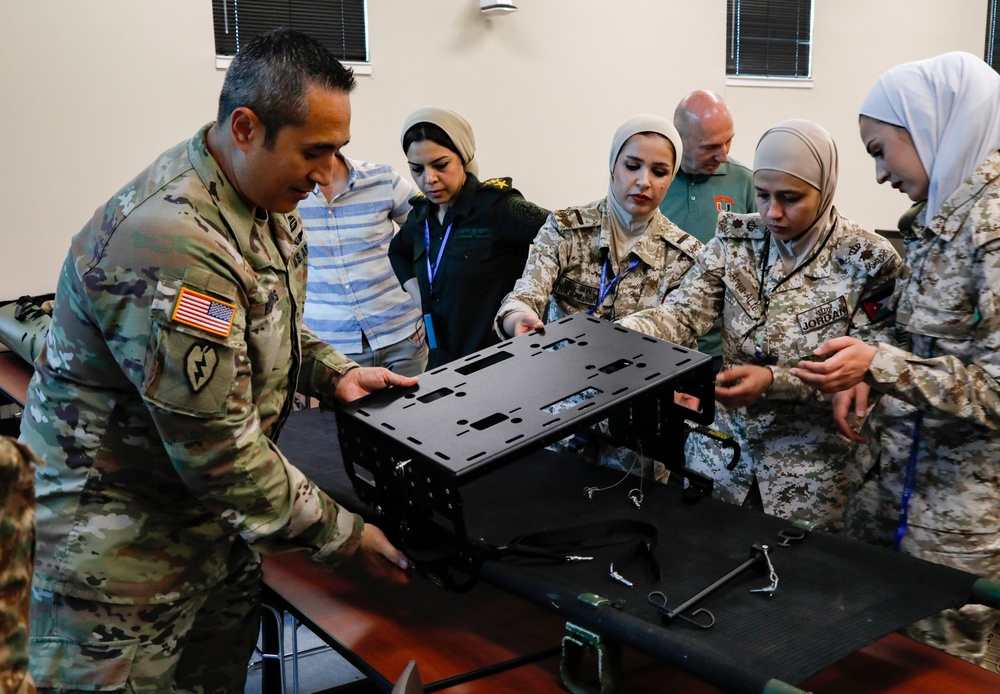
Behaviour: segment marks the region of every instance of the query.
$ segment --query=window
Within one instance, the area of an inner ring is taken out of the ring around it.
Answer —
[[[368,63],[367,29],[365,0],[212,0],[217,66],[225,67],[240,48],[256,35],[280,27],[284,27],[304,32],[321,42],[339,59],[348,63]]]
[[[727,17],[727,50],[726,75],[732,77],[807,78],[811,77],[811,52],[813,0],[728,0]]]
[[[989,0],[988,5],[988,10],[986,40],[984,59],[990,66],[999,71],[1000,65],[1000,46],[995,45],[997,38],[997,18],[998,0]]]

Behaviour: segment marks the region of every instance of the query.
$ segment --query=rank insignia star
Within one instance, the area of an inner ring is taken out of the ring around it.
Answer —
[[[502,189],[510,186],[505,180],[498,178],[493,178],[484,182],[484,185],[490,185],[497,188]]]

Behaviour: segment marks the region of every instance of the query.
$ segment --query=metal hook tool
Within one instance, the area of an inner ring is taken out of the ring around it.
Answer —
[[[749,559],[709,586],[673,609],[667,609],[666,604],[666,596],[660,591],[653,591],[647,597],[647,601],[659,610],[662,621],[669,622],[677,618],[703,629],[711,628],[715,623],[715,615],[708,610],[700,607],[689,615],[684,614],[688,609],[702,600],[716,590],[748,569],[753,568],[762,573],[765,566],[770,564],[765,549],[760,545],[755,544],[751,546]],[[695,617],[701,614],[707,615],[710,621],[703,623],[697,621]]]

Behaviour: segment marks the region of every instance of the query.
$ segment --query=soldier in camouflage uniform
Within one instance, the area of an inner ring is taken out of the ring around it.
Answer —
[[[74,239],[59,280],[52,324],[30,385],[21,436],[47,464],[37,470],[37,555],[32,604],[32,672],[40,690],[242,692],[258,628],[260,552],[304,551],[321,567],[354,555],[373,573],[404,583],[406,560],[376,529],[332,501],[283,457],[275,444],[297,389],[310,392],[328,406],[389,384],[410,385],[417,382],[382,369],[361,369],[312,335],[302,323],[308,250],[296,206],[315,186],[329,183],[333,157],[349,139],[351,74],[319,44],[297,32],[279,31],[253,39],[232,62],[222,89],[218,121],[168,151],[106,203]]]
[[[29,606],[34,550],[34,497],[33,482],[36,459],[28,448],[6,437],[0,437],[0,590],[2,614],[0,618],[0,692],[12,694],[28,694],[36,691],[28,670],[29,654]]]
[[[494,328],[502,339],[522,334],[542,325],[542,315],[547,323],[583,311],[612,321],[641,309],[655,307],[678,284],[692,264],[702,244],[664,217],[657,208],[675,174],[682,151],[681,139],[670,122],[655,116],[635,116],[620,127],[614,137],[610,160],[611,180],[607,197],[587,205],[555,211],[550,215],[532,245],[524,271],[498,311]],[[632,162],[642,159],[635,148],[641,143],[656,145],[655,156],[638,168]],[[638,208],[629,198],[634,194],[646,198]]]
[[[689,467],[714,479],[714,495],[728,502],[758,507],[773,515],[813,523],[828,531],[841,531],[847,494],[862,481],[853,445],[831,426],[831,402],[789,375],[788,369],[830,337],[849,334],[872,340],[887,321],[878,311],[878,302],[889,297],[900,260],[889,242],[841,216],[832,205],[837,176],[837,147],[824,129],[809,121],[787,121],[766,132],[758,145],[754,169],[760,215],[720,214],[716,237],[701,251],[696,268],[660,307],[622,319],[622,325],[671,341],[685,343],[707,331],[721,312],[724,369],[718,376],[715,428],[736,438],[742,455],[732,471],[718,448],[706,437],[690,437],[686,450]]]
[[[626,121],[614,135],[609,162],[611,178],[607,197],[587,205],[555,211],[549,216],[532,245],[524,271],[498,311],[494,328],[502,338],[523,334],[542,325],[541,316],[548,322],[582,311],[610,320],[659,304],[691,267],[702,244],[664,217],[658,208],[675,173],[684,148],[674,126],[658,116],[637,116]],[[602,446],[596,452],[602,463],[628,469],[636,457],[632,450]]]
[[[848,510],[848,531],[851,535],[995,580],[1000,579],[1000,321],[1000,97],[1000,77],[979,58],[966,53],[953,53],[899,66],[882,75],[861,108],[861,138],[875,161],[878,183],[890,182],[916,202],[927,200],[910,227],[903,229],[907,259],[891,303],[896,312],[893,339],[874,347],[845,339],[830,341],[819,353],[838,352],[821,364],[801,364],[794,374],[830,393],[862,382],[883,395],[869,420],[870,452],[877,464]],[[987,636],[1000,620],[999,611],[974,604],[920,621],[908,630],[909,635],[958,656],[996,670],[997,657],[985,658]],[[852,434],[843,418],[851,397],[839,394],[841,429]]]

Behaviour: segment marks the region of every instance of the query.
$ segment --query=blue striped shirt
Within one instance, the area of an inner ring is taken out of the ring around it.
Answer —
[[[421,312],[402,288],[392,269],[387,255],[389,244],[396,231],[395,223],[401,225],[410,211],[409,198],[416,192],[392,167],[343,158],[350,172],[347,188],[329,203],[318,186],[298,207],[306,231],[309,250],[307,294],[303,319],[317,336],[348,355],[362,352],[362,332],[373,349],[384,348],[409,337],[414,333]]]

